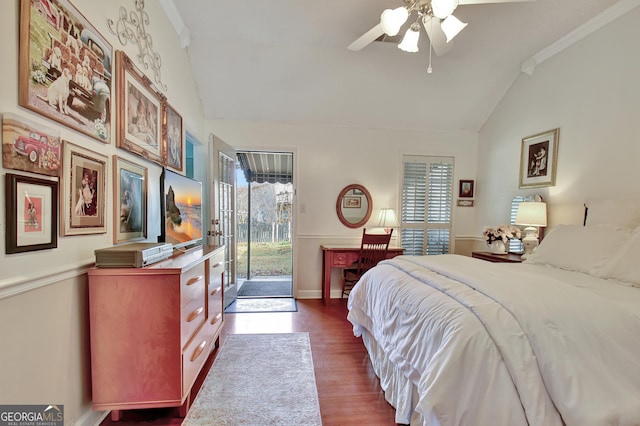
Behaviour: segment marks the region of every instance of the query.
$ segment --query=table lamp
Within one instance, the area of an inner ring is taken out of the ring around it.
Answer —
[[[382,208],[379,214],[378,221],[375,226],[379,228],[384,228],[384,231],[387,233],[391,232],[392,229],[399,226],[399,224],[394,208]]]
[[[521,257],[524,259],[533,252],[533,251],[538,245],[538,227],[543,227],[547,225],[546,203],[542,202],[522,202],[519,205],[514,224],[527,226],[523,229],[525,234],[522,240],[524,248],[524,253]]]

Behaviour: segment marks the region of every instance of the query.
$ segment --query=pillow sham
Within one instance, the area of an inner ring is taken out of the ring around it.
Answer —
[[[595,225],[591,226],[571,225],[558,225],[549,232],[534,252],[526,258],[525,263],[548,265],[564,269],[588,273],[596,265],[602,265],[615,249],[625,242],[630,233],[630,229],[609,225]]]
[[[586,225],[590,225],[611,224],[632,229],[640,225],[640,199],[601,199],[590,201],[586,203],[587,210],[586,215]]]
[[[640,226],[633,231],[629,237],[609,258],[604,264],[594,267],[590,274],[603,278],[612,279],[630,284],[636,287],[640,287]]]

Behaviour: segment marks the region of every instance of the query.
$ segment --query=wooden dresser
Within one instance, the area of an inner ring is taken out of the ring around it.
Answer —
[[[203,246],[143,268],[94,268],[89,271],[89,293],[92,393],[93,410],[112,410],[112,419],[120,420],[120,410],[146,408],[180,406],[182,415],[186,414],[191,402],[190,392],[195,380],[212,350],[218,346],[220,332],[224,321],[223,296],[224,247]]]

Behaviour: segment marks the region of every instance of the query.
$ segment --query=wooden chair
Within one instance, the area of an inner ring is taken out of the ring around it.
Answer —
[[[378,264],[382,260],[386,259],[388,248],[393,230],[388,233],[380,234],[366,234],[366,227],[363,232],[358,262],[352,265],[356,267],[345,268],[343,271],[343,277],[342,296],[347,295],[363,274]]]

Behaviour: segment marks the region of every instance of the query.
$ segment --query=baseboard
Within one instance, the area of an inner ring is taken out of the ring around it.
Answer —
[[[99,426],[102,422],[110,413],[110,411],[95,411],[90,409],[85,412],[75,423],[76,426]]]

